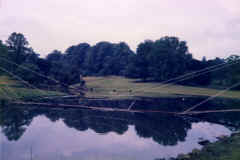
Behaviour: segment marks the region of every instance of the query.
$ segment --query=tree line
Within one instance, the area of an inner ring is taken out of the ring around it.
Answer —
[[[166,36],[154,41],[150,40],[146,40],[138,45],[136,52],[131,50],[127,43],[123,42],[118,43],[100,42],[92,46],[87,43],[81,43],[77,45],[70,46],[65,52],[55,50],[50,53],[44,58],[40,58],[38,54],[29,46],[29,43],[24,35],[20,33],[12,33],[5,43],[0,40],[0,67],[6,69],[30,83],[35,85],[52,84],[56,82],[50,81],[42,76],[37,75],[22,68],[28,68],[47,77],[51,77],[65,84],[69,85],[82,82],[81,76],[111,76],[109,75],[124,76],[130,78],[137,78],[143,81],[154,81],[161,82],[189,73],[195,74],[194,72],[205,68],[217,65],[229,65],[228,67],[196,77],[178,83],[188,85],[193,85],[225,87],[229,86],[240,81],[240,65],[237,63],[240,59],[238,55],[232,55],[225,59],[218,58],[207,60],[203,56],[202,60],[195,59],[189,51],[186,41],[182,41],[177,37],[172,37]],[[3,70],[0,69],[0,74],[4,74]]]

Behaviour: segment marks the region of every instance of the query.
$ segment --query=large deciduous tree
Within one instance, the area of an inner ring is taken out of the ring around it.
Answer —
[[[150,55],[153,50],[154,44],[154,42],[149,40],[147,40],[144,42],[139,44],[137,48],[137,54],[135,63],[135,67],[137,67],[137,71],[140,77],[141,78],[145,81],[150,75],[151,74],[150,65],[151,64]]]
[[[104,75],[102,76],[111,75],[124,75],[126,69],[129,62],[129,56],[135,53],[133,53],[133,52],[127,44],[123,42],[115,44],[114,43],[106,42],[99,42],[88,50],[84,64],[84,65],[86,69],[86,75]]]
[[[188,47],[185,41],[181,41],[176,37],[169,37],[167,36],[155,41],[155,42],[148,40],[144,42],[139,44],[137,48],[137,53],[135,58],[133,58],[134,60],[134,66],[138,69],[134,70],[137,72],[139,78],[141,78],[145,81],[148,77],[152,80],[158,81],[162,81],[167,80],[171,78],[176,77],[187,72],[188,68],[188,65],[192,59],[192,55],[188,52]],[[132,64],[127,68],[133,70]]]
[[[14,33],[11,34],[6,42],[7,45],[9,49],[10,55],[14,58],[12,59],[16,62],[14,63],[20,64],[24,61],[28,53],[31,52],[31,51],[28,46],[29,44],[27,40],[24,36],[23,34],[14,32]]]
[[[150,68],[151,74],[154,80],[161,81],[167,80],[171,78],[176,77],[183,74],[187,71],[187,63],[192,60],[192,55],[188,52],[188,48],[186,43],[185,41],[181,41],[176,37],[164,37],[160,39],[156,41],[155,41],[153,49],[150,53],[150,59],[149,57],[150,64]]]

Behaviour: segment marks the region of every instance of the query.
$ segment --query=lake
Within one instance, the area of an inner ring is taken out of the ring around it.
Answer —
[[[177,116],[154,113],[145,114],[141,113],[106,112],[98,111],[75,109],[62,109],[54,108],[50,109],[42,107],[41,108],[34,106],[27,107],[21,106],[1,106],[0,113],[0,127],[1,131],[0,136],[0,159],[3,160],[67,160],[127,160],[154,160],[164,158],[176,157],[178,154],[191,152],[194,149],[200,149],[203,147],[198,143],[204,140],[208,140],[212,142],[217,141],[217,137],[225,135],[228,136],[234,131],[238,130],[240,125],[240,113],[219,113],[189,116]],[[231,107],[239,103],[231,100],[216,100],[199,109],[205,109],[211,106],[217,109],[224,104],[225,107]],[[183,103],[175,99],[164,99],[163,105],[172,108],[174,105],[179,104],[176,108],[180,109],[179,105],[184,107],[194,103],[194,99],[188,99]],[[161,100],[155,100],[150,103],[139,101],[135,108],[149,108],[154,109],[156,105],[161,106]],[[139,106],[142,104],[148,104],[151,106]],[[99,105],[100,103],[92,102],[92,106],[95,103]],[[198,98],[195,102],[201,101]],[[121,103],[111,102],[117,104]]]

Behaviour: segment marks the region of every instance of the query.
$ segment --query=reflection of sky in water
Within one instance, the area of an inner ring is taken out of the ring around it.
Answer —
[[[75,160],[79,159],[84,160],[120,160],[124,159],[135,160],[135,159],[148,160],[159,158],[174,156],[178,155],[180,153],[187,153],[196,148],[202,148],[198,143],[200,138],[215,141],[217,136],[230,134],[230,130],[220,125],[212,124],[206,122],[196,123],[192,123],[192,129],[189,130],[185,142],[178,142],[178,144],[174,146],[166,146],[160,145],[152,140],[151,138],[141,138],[137,135],[133,126],[129,126],[128,131],[121,135],[111,132],[104,135],[97,134],[91,129],[82,132],[66,126],[62,121],[52,122],[43,116],[38,116],[33,121],[24,134],[17,142],[8,142],[5,137],[1,134],[0,159],[3,160],[23,160],[30,159],[31,147],[34,160]]]

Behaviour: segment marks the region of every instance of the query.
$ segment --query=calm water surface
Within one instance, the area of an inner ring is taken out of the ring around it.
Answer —
[[[217,141],[216,137],[223,135],[230,135],[233,130],[239,125],[239,119],[234,118],[235,121],[231,121],[231,117],[240,117],[239,115],[224,115],[225,119],[219,118],[216,117],[224,117],[219,115],[211,115],[209,119],[202,117],[177,117],[158,114],[131,114],[127,113],[90,111],[82,110],[64,110],[42,109],[30,107],[26,108],[20,107],[1,107],[0,114],[0,126],[1,130],[0,137],[0,160],[28,160],[32,159],[37,160],[103,160],[153,160],[159,158],[164,158],[175,157],[181,153],[188,153],[196,148],[200,149],[202,147],[197,143],[202,140]],[[230,122],[231,125],[223,125],[223,122]],[[215,123],[210,122],[214,116]]]

